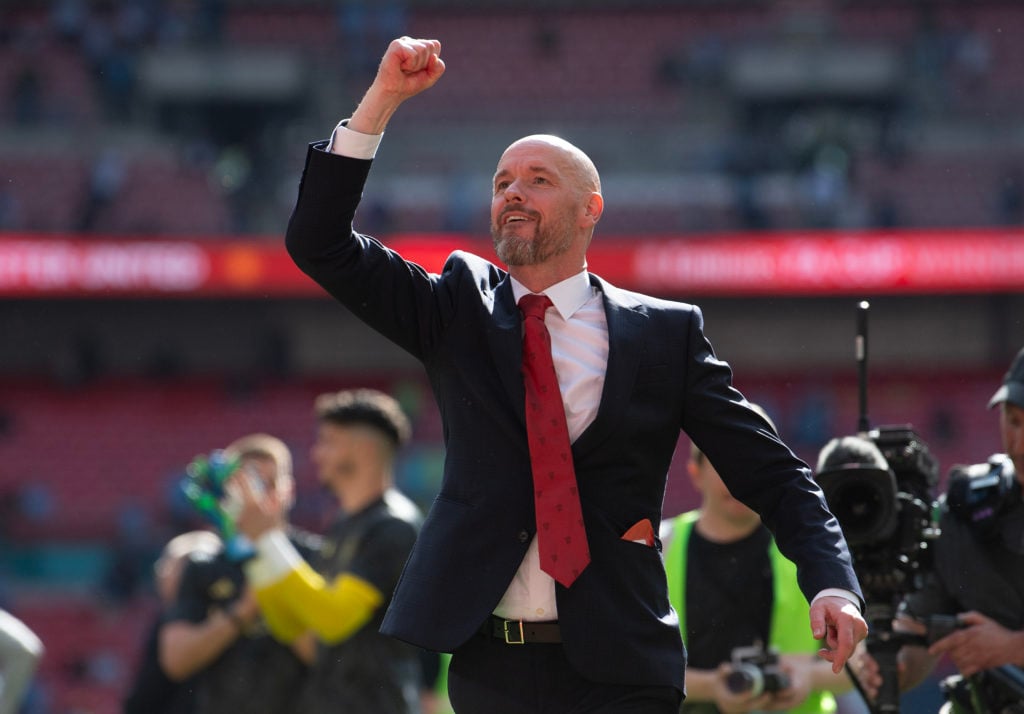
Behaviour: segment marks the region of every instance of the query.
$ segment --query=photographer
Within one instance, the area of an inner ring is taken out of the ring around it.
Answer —
[[[701,508],[664,521],[662,531],[670,598],[679,618],[680,626],[690,657],[686,671],[688,695],[680,711],[687,714],[773,710],[819,714],[836,710],[833,694],[851,688],[846,674],[833,674],[829,663],[815,656],[820,644],[806,629],[809,607],[798,586],[794,564],[782,556],[757,514],[732,496],[706,456],[693,445],[687,467],[695,488],[702,496]],[[752,405],[760,414],[769,419],[759,407]],[[770,649],[753,645],[766,642]]]
[[[934,546],[933,566],[922,588],[905,597],[892,628],[898,632],[927,636],[929,623],[937,616],[956,615],[957,629],[938,638],[926,637],[929,646],[904,646],[899,657],[899,683],[902,691],[918,685],[932,670],[940,656],[948,655],[962,675],[961,685],[947,690],[956,711],[998,711],[1009,703],[1021,704],[1021,694],[995,685],[993,669],[1010,665],[1014,669],[1024,664],[1024,504],[1021,499],[1021,483],[1024,479],[1024,348],[1017,355],[988,407],[1000,409],[1000,431],[1006,457],[993,456],[988,463],[953,469],[940,525],[941,533]],[[874,698],[883,681],[876,659],[862,651],[850,665],[869,696]]]
[[[247,714],[281,714],[294,711],[294,700],[307,678],[313,653],[311,637],[290,647],[279,643],[270,635],[266,614],[262,613],[253,593],[246,585],[242,561],[229,549],[229,538],[216,553],[198,552],[191,554],[185,563],[175,601],[170,607],[159,635],[159,663],[173,682],[194,679],[198,714],[211,714],[243,712]],[[239,467],[230,478],[231,490],[238,485],[259,482],[261,490],[291,507],[294,491],[291,453],[281,440],[266,434],[252,434],[236,440],[223,451],[230,461],[237,458]],[[287,534],[300,552],[310,555],[319,548],[320,538],[290,526]]]

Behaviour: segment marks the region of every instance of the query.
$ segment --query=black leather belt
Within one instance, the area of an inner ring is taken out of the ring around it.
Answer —
[[[536,622],[513,620],[507,620],[491,615],[480,628],[481,634],[503,641],[507,644],[526,644],[530,643],[553,644],[562,642],[560,628],[557,622]]]

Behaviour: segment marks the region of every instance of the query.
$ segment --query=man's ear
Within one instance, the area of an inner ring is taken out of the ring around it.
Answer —
[[[603,196],[599,193],[593,192],[588,195],[584,208],[584,219],[587,225],[594,225],[599,221],[603,211]]]

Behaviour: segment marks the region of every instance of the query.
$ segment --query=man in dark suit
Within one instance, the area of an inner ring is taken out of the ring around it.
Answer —
[[[453,652],[448,686],[456,712],[677,712],[682,693],[686,657],[670,602],[657,534],[668,467],[682,428],[709,458],[734,494],[761,514],[783,552],[797,563],[815,637],[826,640],[822,653],[838,671],[868,628],[860,614],[861,597],[844,539],[809,472],[731,385],[731,371],[704,339],[700,309],[618,289],[586,271],[586,250],[603,209],[598,172],[583,151],[555,136],[531,136],[513,143],[498,161],[490,216],[495,247],[508,272],[473,255],[455,252],[439,275],[430,274],[351,226],[383,128],[401,103],[433,85],[445,70],[438,41],[401,38],[390,43],[371,86],[354,114],[325,142],[311,146],[286,241],[295,263],[360,318],[423,362],[441,410],[447,449],[444,480],[394,594],[381,631],[428,649]],[[535,438],[554,439],[554,428],[538,432],[526,407],[536,349],[523,347],[524,323],[517,302],[526,294],[545,294],[551,301],[542,314],[565,418],[565,464],[573,474],[563,492],[572,496],[584,538],[569,536],[577,573],[553,575],[547,517],[538,518],[543,489],[530,458],[558,455],[556,447],[534,449]],[[508,102],[516,101],[516,82],[509,81]],[[507,72],[515,76],[514,53]]]

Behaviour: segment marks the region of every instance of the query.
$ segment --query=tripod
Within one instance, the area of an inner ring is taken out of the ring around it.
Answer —
[[[869,634],[865,641],[869,653],[877,662],[882,681],[875,701],[871,702],[857,678],[849,671],[850,678],[873,714],[897,714],[900,710],[900,689],[898,675],[897,659],[900,648],[906,645],[927,645],[926,636],[893,631],[892,624],[896,608],[890,603],[868,603],[865,614],[869,627]]]

